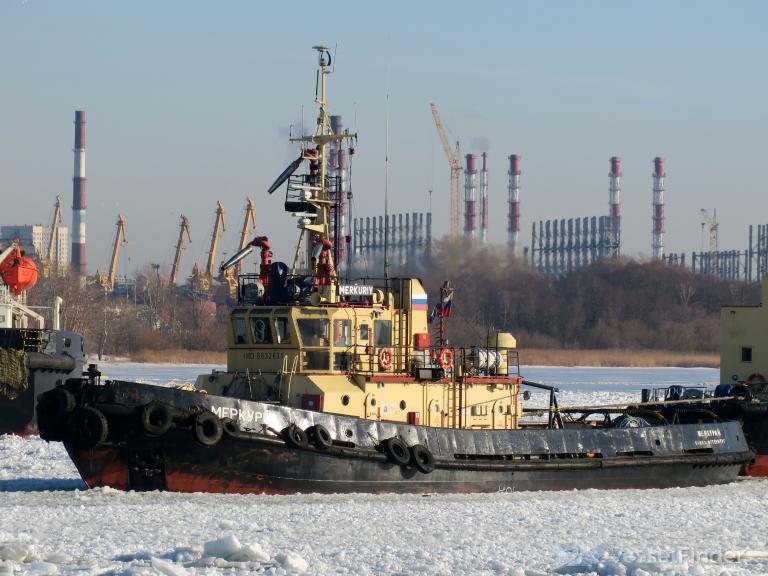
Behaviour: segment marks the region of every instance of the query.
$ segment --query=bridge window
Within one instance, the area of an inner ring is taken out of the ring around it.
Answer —
[[[334,320],[333,324],[334,334],[334,346],[351,346],[351,335],[350,331],[351,321],[346,319],[344,320]]]
[[[246,323],[244,318],[233,318],[232,324],[233,336],[235,344],[247,344]]]
[[[253,335],[253,339],[256,344],[272,344],[272,336],[269,317],[253,317],[251,320]]]
[[[389,320],[374,320],[374,345],[377,347],[387,347],[391,346],[391,330],[392,322]]]
[[[276,331],[275,336],[277,344],[286,344],[291,342],[290,334],[290,330],[289,323],[287,318],[281,318],[279,317],[275,319],[275,325]]]
[[[752,347],[742,347],[741,350],[741,361],[744,362],[752,362]]]
[[[326,319],[312,319],[306,318],[297,320],[297,322],[302,342],[306,346],[327,346],[329,342],[328,334],[329,330],[329,321]]]
[[[367,324],[361,324],[359,328],[359,340],[362,341],[368,341],[369,337],[369,325]]]

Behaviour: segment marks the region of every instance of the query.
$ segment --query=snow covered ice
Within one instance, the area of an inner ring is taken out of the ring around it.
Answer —
[[[109,489],[86,490],[61,445],[34,438],[0,437],[0,574],[124,574],[128,575],[271,574],[471,574],[528,576],[549,574],[646,575],[740,575],[768,573],[768,481],[748,478],[727,486],[647,491],[584,491],[470,495],[332,495],[260,496],[121,492]],[[569,369],[529,367],[522,370],[528,379],[561,386],[563,403],[578,404],[636,399],[641,387],[716,383],[718,371],[706,369]],[[100,366],[108,376],[163,384],[193,381],[195,374],[211,370],[211,366],[136,365],[119,363]]]

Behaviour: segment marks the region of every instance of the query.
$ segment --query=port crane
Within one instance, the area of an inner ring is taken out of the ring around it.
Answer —
[[[189,242],[192,243],[189,222],[187,217],[182,214],[180,224],[180,230],[170,277],[170,283],[172,286],[176,283],[179,267],[181,255],[184,248],[184,236],[186,235]]]
[[[121,246],[127,243],[125,231],[125,220],[122,214],[118,214],[118,219],[116,223],[116,231],[108,274],[105,276],[97,273],[99,284],[109,292],[113,292],[116,275],[117,263]]]
[[[49,240],[43,267],[44,276],[46,277],[50,276],[51,272],[57,269],[58,262],[54,260],[54,253],[57,243],[58,231],[61,220],[61,199],[57,194],[54,209],[54,214],[51,226]]]
[[[436,128],[450,166],[450,229],[451,237],[455,239],[459,237],[460,203],[459,188],[461,173],[460,150],[458,140],[456,143],[455,153],[451,148],[444,127],[435,104],[431,103],[430,105]]]
[[[217,201],[217,208],[215,214],[215,220],[208,257],[205,269],[205,274],[209,281],[213,278],[214,266],[218,242],[221,236],[222,232],[226,231],[225,214],[223,204],[219,201]]]
[[[705,227],[709,227],[709,252],[716,254],[719,250],[719,224],[717,220],[716,208],[711,214],[708,209],[701,209],[702,243],[703,245],[704,231]]]
[[[238,251],[242,251],[248,243],[249,224],[254,231],[256,229],[255,206],[253,200],[249,197],[247,197],[247,203],[245,209],[245,217],[242,229],[241,230],[240,242],[238,247]],[[242,261],[238,261],[235,266],[234,273],[235,278],[242,273]]]

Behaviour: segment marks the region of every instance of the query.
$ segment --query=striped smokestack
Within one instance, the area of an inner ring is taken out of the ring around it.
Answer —
[[[75,118],[74,174],[73,179],[73,196],[72,239],[71,262],[74,273],[81,277],[85,277],[87,273],[86,246],[86,225],[85,221],[86,201],[85,183],[86,179],[86,158],[85,154],[86,142],[86,111],[75,111]]]
[[[510,167],[508,172],[509,178],[508,193],[509,199],[508,228],[508,243],[514,254],[518,248],[520,226],[520,177],[521,173],[520,166],[520,155],[513,154],[508,157]]]

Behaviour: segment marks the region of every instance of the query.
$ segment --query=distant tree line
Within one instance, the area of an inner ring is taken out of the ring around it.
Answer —
[[[510,332],[517,337],[520,348],[571,348],[602,349],[606,348],[661,349],[683,352],[717,352],[719,348],[719,330],[720,306],[728,304],[759,304],[759,288],[755,285],[722,281],[659,262],[641,262],[627,258],[605,260],[563,276],[539,273],[518,259],[511,257],[507,249],[496,247],[468,247],[459,242],[443,241],[437,245],[429,262],[416,272],[426,284],[432,302],[436,301],[441,283],[447,279],[454,287],[454,315],[448,323],[447,334],[454,345],[469,345],[484,341],[487,334],[497,331]]]
[[[447,279],[455,289],[453,315],[447,323],[447,335],[453,345],[466,346],[484,343],[487,336],[497,331],[512,332],[521,348],[605,349],[610,348],[674,350],[680,352],[717,352],[719,348],[719,308],[725,304],[759,304],[759,287],[695,274],[683,268],[656,262],[641,262],[631,259],[605,260],[561,277],[537,272],[503,248],[466,246],[463,242],[442,241],[435,244],[429,257],[417,270],[392,269],[392,275],[416,275],[424,281],[431,305],[437,301],[440,286]],[[88,352],[104,355],[129,356],[140,351],[176,349],[218,351],[226,349],[226,319],[231,308],[220,298],[214,314],[210,305],[181,293],[149,268],[137,273],[135,294],[130,297],[112,297],[96,284],[84,285],[77,279],[68,276],[43,279],[29,293],[29,304],[49,307],[56,295],[63,297],[62,327],[84,333]]]

